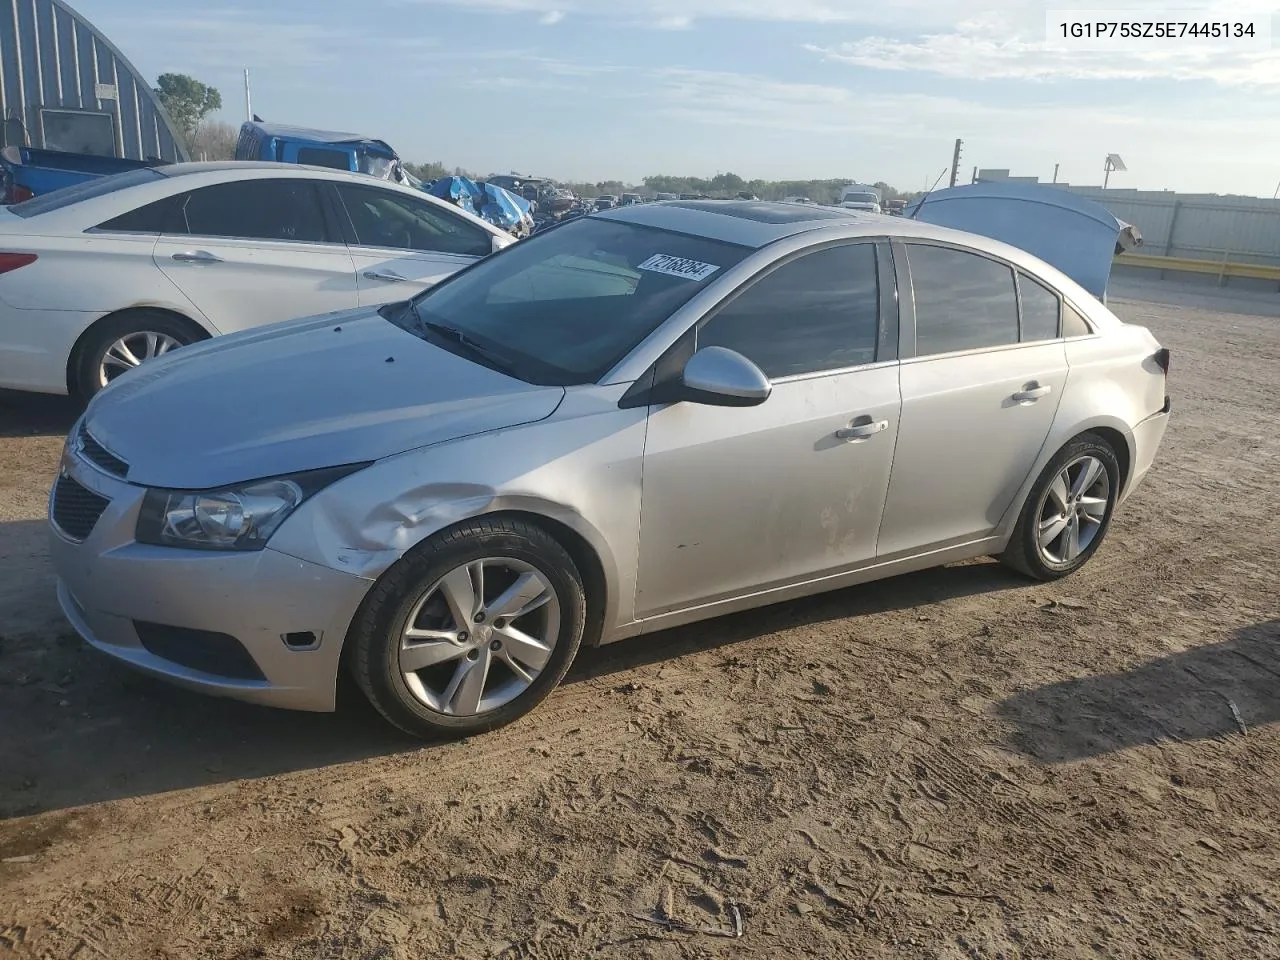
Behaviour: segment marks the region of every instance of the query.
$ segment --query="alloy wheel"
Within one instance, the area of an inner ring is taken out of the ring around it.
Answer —
[[[437,713],[458,717],[477,716],[500,708],[525,692],[549,662],[560,634],[561,602],[549,578],[529,562],[497,556],[459,565],[429,587],[413,605],[399,640],[399,668],[405,684],[414,697]]]
[[[136,331],[124,335],[111,344],[104,353],[99,370],[99,386],[104,387],[117,376],[145,362],[156,358],[183,345],[180,341],[169,335],[150,331]]]
[[[1102,530],[1110,508],[1110,477],[1104,464],[1097,458],[1086,455],[1068,463],[1054,479],[1046,491],[1039,506],[1036,536],[1037,546],[1043,562],[1056,566],[1069,564],[1090,548]]]

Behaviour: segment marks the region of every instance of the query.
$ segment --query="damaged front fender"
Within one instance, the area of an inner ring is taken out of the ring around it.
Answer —
[[[503,512],[516,512],[567,527],[594,552],[606,582],[605,628],[633,619],[636,545],[638,541],[645,410],[619,410],[616,402],[620,387],[594,388],[569,394],[563,411],[546,421],[461,439],[386,458],[336,483],[314,496],[283,524],[270,543],[273,550],[369,580],[376,580],[403,556],[432,535],[468,519]]]

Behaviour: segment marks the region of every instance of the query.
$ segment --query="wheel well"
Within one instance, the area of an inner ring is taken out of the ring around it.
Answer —
[[[207,339],[210,335],[206,329],[189,317],[175,311],[159,307],[130,307],[100,317],[81,333],[69,353],[65,374],[69,394],[75,393],[76,372],[86,343],[94,332],[102,325],[133,314],[159,314],[181,322],[190,327],[198,340]]]
[[[586,619],[582,643],[585,647],[596,646],[602,634],[608,586],[602,563],[593,547],[576,531],[567,525],[544,515],[515,510],[483,515],[487,518],[502,516],[520,520],[540,527],[557,540],[569,554],[582,577],[586,596]]]
[[[1124,492],[1130,475],[1131,461],[1129,447],[1123,435],[1117,429],[1106,427],[1096,427],[1087,432],[1098,437],[1110,447],[1115,455],[1119,466],[1120,474],[1120,491]]]

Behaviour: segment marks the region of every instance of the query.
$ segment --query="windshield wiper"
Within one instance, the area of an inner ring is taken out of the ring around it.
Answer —
[[[473,359],[502,373],[520,379],[511,361],[478,342],[462,331],[449,325],[423,319],[414,305],[413,311],[420,327],[463,348]]]

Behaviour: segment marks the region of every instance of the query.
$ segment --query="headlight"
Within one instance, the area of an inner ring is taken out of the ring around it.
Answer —
[[[310,496],[332,483],[362,468],[365,464],[357,464],[283,477],[260,480],[212,491],[179,491],[152,489],[147,491],[139,515],[135,536],[139,543],[209,550],[244,551],[261,550],[286,518]]]

